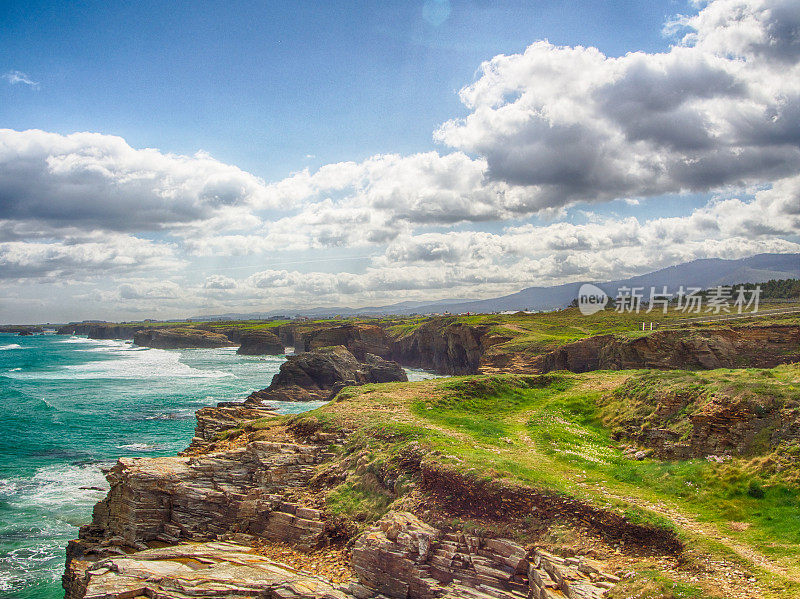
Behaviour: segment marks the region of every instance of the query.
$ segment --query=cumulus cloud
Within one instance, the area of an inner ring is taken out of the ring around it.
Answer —
[[[225,276],[203,285],[215,298],[236,301],[268,301],[272,306],[362,304],[368,300],[393,303],[398,297],[420,299],[453,296],[497,295],[529,286],[558,284],[580,280],[602,280],[622,278],[678,263],[707,257],[739,258],[761,253],[800,252],[800,244],[783,237],[796,237],[800,231],[800,175],[756,191],[750,198],[720,197],[684,216],[657,218],[600,218],[584,224],[557,222],[544,225],[523,224],[507,227],[497,234],[484,231],[457,231],[426,233],[406,232],[396,237],[362,272],[304,272],[297,270],[267,269],[236,281]]]
[[[750,0],[718,0],[709,4],[695,16],[677,21],[686,31],[679,44],[664,53],[631,53],[618,58],[608,57],[593,48],[555,46],[547,42],[535,42],[523,54],[497,56],[482,65],[479,79],[459,92],[462,101],[472,112],[465,118],[448,121],[435,132],[436,139],[457,149],[486,158],[491,179],[530,187],[525,208],[531,210],[583,201],[597,201],[689,191],[708,191],[724,186],[770,181],[795,173],[800,166],[800,74],[798,44],[799,5],[795,2]]]
[[[120,300],[139,300],[143,299],[154,300],[167,300],[179,298],[184,296],[181,286],[172,281],[160,281],[147,280],[121,284],[117,290],[117,295]]]
[[[16,241],[0,242],[0,279],[9,280],[42,279],[59,280],[66,283],[99,276],[122,276],[149,270],[173,270],[184,263],[175,256],[175,248],[168,244],[160,244],[132,236],[117,234],[59,241]]]
[[[205,278],[203,285],[203,289],[222,290],[235,289],[237,285],[236,281],[229,277],[222,275],[212,275]]]
[[[222,163],[201,152],[191,156],[166,154],[153,149],[134,149],[119,137],[94,133],[77,133],[66,136],[37,130],[19,131],[1,129],[0,134],[0,217],[8,220],[35,222],[57,227],[76,226],[118,231],[155,231],[212,220],[233,225],[250,218],[251,207],[269,205],[265,198],[266,186],[260,179],[234,166]]]
[[[747,256],[758,252],[800,252],[800,5],[794,0],[716,0],[698,3],[697,14],[674,18],[664,29],[676,42],[668,51],[610,57],[593,48],[558,46],[540,40],[520,54],[496,56],[482,65],[475,81],[459,91],[468,116],[443,123],[433,135],[448,150],[407,155],[380,154],[359,162],[340,162],[298,172],[271,184],[201,152],[189,157],[130,147],[122,138],[94,133],[57,134],[40,131],[0,130],[0,276],[9,280],[119,277],[102,298],[131,307],[153,305],[188,306],[198,297],[208,306],[328,304],[502,294],[527,286],[622,277],[697,258]],[[185,258],[270,255],[277,251],[307,251],[305,259],[356,246],[373,255],[367,267],[356,272],[307,272],[259,266],[259,272],[237,279],[217,274],[177,279],[168,271]],[[712,201],[680,217],[647,218],[652,205],[662,193],[715,193]],[[626,201],[626,218],[593,215],[586,224],[564,223],[564,215],[580,216],[579,204],[613,201]],[[524,223],[534,213],[547,225]]]

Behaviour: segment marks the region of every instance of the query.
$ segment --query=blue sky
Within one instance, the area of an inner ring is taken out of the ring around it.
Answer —
[[[208,313],[345,305],[355,306],[450,297],[492,297],[535,285],[620,278],[698,258],[737,258],[757,253],[800,251],[800,43],[791,32],[800,27],[800,6],[795,0],[450,2],[443,0],[392,2],[46,2],[7,0],[0,4],[0,320],[17,321],[174,317]]]
[[[0,122],[13,129],[39,128],[55,132],[94,131],[123,136],[133,147],[156,147],[164,151],[190,154],[200,149],[267,179],[281,178],[303,167],[347,160],[360,160],[377,153],[422,151],[435,148],[430,132],[447,119],[466,114],[456,92],[471,81],[480,63],[498,54],[522,52],[530,42],[545,38],[556,44],[596,46],[611,57],[633,50],[660,51],[669,45],[659,30],[668,16],[686,8],[682,2],[585,2],[541,1],[428,3],[431,15],[448,16],[439,24],[425,18],[423,2],[184,2],[30,2],[5,1],[0,6],[2,66],[26,73],[40,87],[8,86],[0,87]]]

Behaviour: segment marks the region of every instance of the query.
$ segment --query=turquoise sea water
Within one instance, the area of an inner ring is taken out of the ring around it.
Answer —
[[[118,457],[172,455],[186,447],[193,436],[195,410],[220,401],[242,400],[253,391],[267,386],[285,358],[281,356],[238,356],[234,348],[175,350],[142,349],[126,342],[51,335],[19,336],[0,334],[0,561],[0,598],[51,599],[64,597],[60,582],[67,540],[77,537],[77,528],[90,520],[92,506],[105,495],[107,484],[99,468],[112,465]],[[298,412],[320,406],[321,402],[282,404],[280,412]],[[433,376],[421,371],[408,371],[411,381]]]

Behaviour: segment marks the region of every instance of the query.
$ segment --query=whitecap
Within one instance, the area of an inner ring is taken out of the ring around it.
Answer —
[[[73,336],[59,341],[61,343],[94,343],[96,340],[89,339],[85,337]]]
[[[145,451],[159,451],[172,448],[176,444],[162,443],[156,443],[152,444],[146,443],[132,443],[119,445],[116,448],[132,451],[144,452]]]
[[[80,515],[82,521],[85,516],[85,508],[102,499],[104,493],[96,490],[97,488],[108,489],[108,483],[97,464],[74,465],[70,464],[59,464],[38,468],[30,478],[21,477],[5,482],[11,491],[7,498],[8,503],[22,508],[45,512],[50,516],[55,516],[64,521],[71,521],[73,515]]]
[[[8,374],[11,378],[38,379],[133,379],[176,378],[214,379],[235,376],[231,373],[218,370],[209,370],[194,368],[180,361],[181,353],[169,350],[133,347],[121,341],[113,340],[89,340],[102,346],[78,351],[101,352],[113,359],[95,360],[87,363],[67,366],[48,372],[24,373],[14,373]],[[79,338],[83,343],[87,340]]]
[[[14,343],[13,344],[9,344],[0,346],[0,351],[3,351],[17,349],[23,349],[21,348],[23,347],[18,344]]]

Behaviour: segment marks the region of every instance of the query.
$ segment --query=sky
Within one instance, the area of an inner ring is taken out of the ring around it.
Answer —
[[[699,258],[738,258],[765,252],[800,252],[800,4],[795,0],[629,1],[615,2],[405,0],[401,2],[47,2],[6,0],[0,4],[0,322],[61,322],[86,319],[126,320],[325,306],[385,305],[399,301],[493,297],[535,285],[620,278]]]

